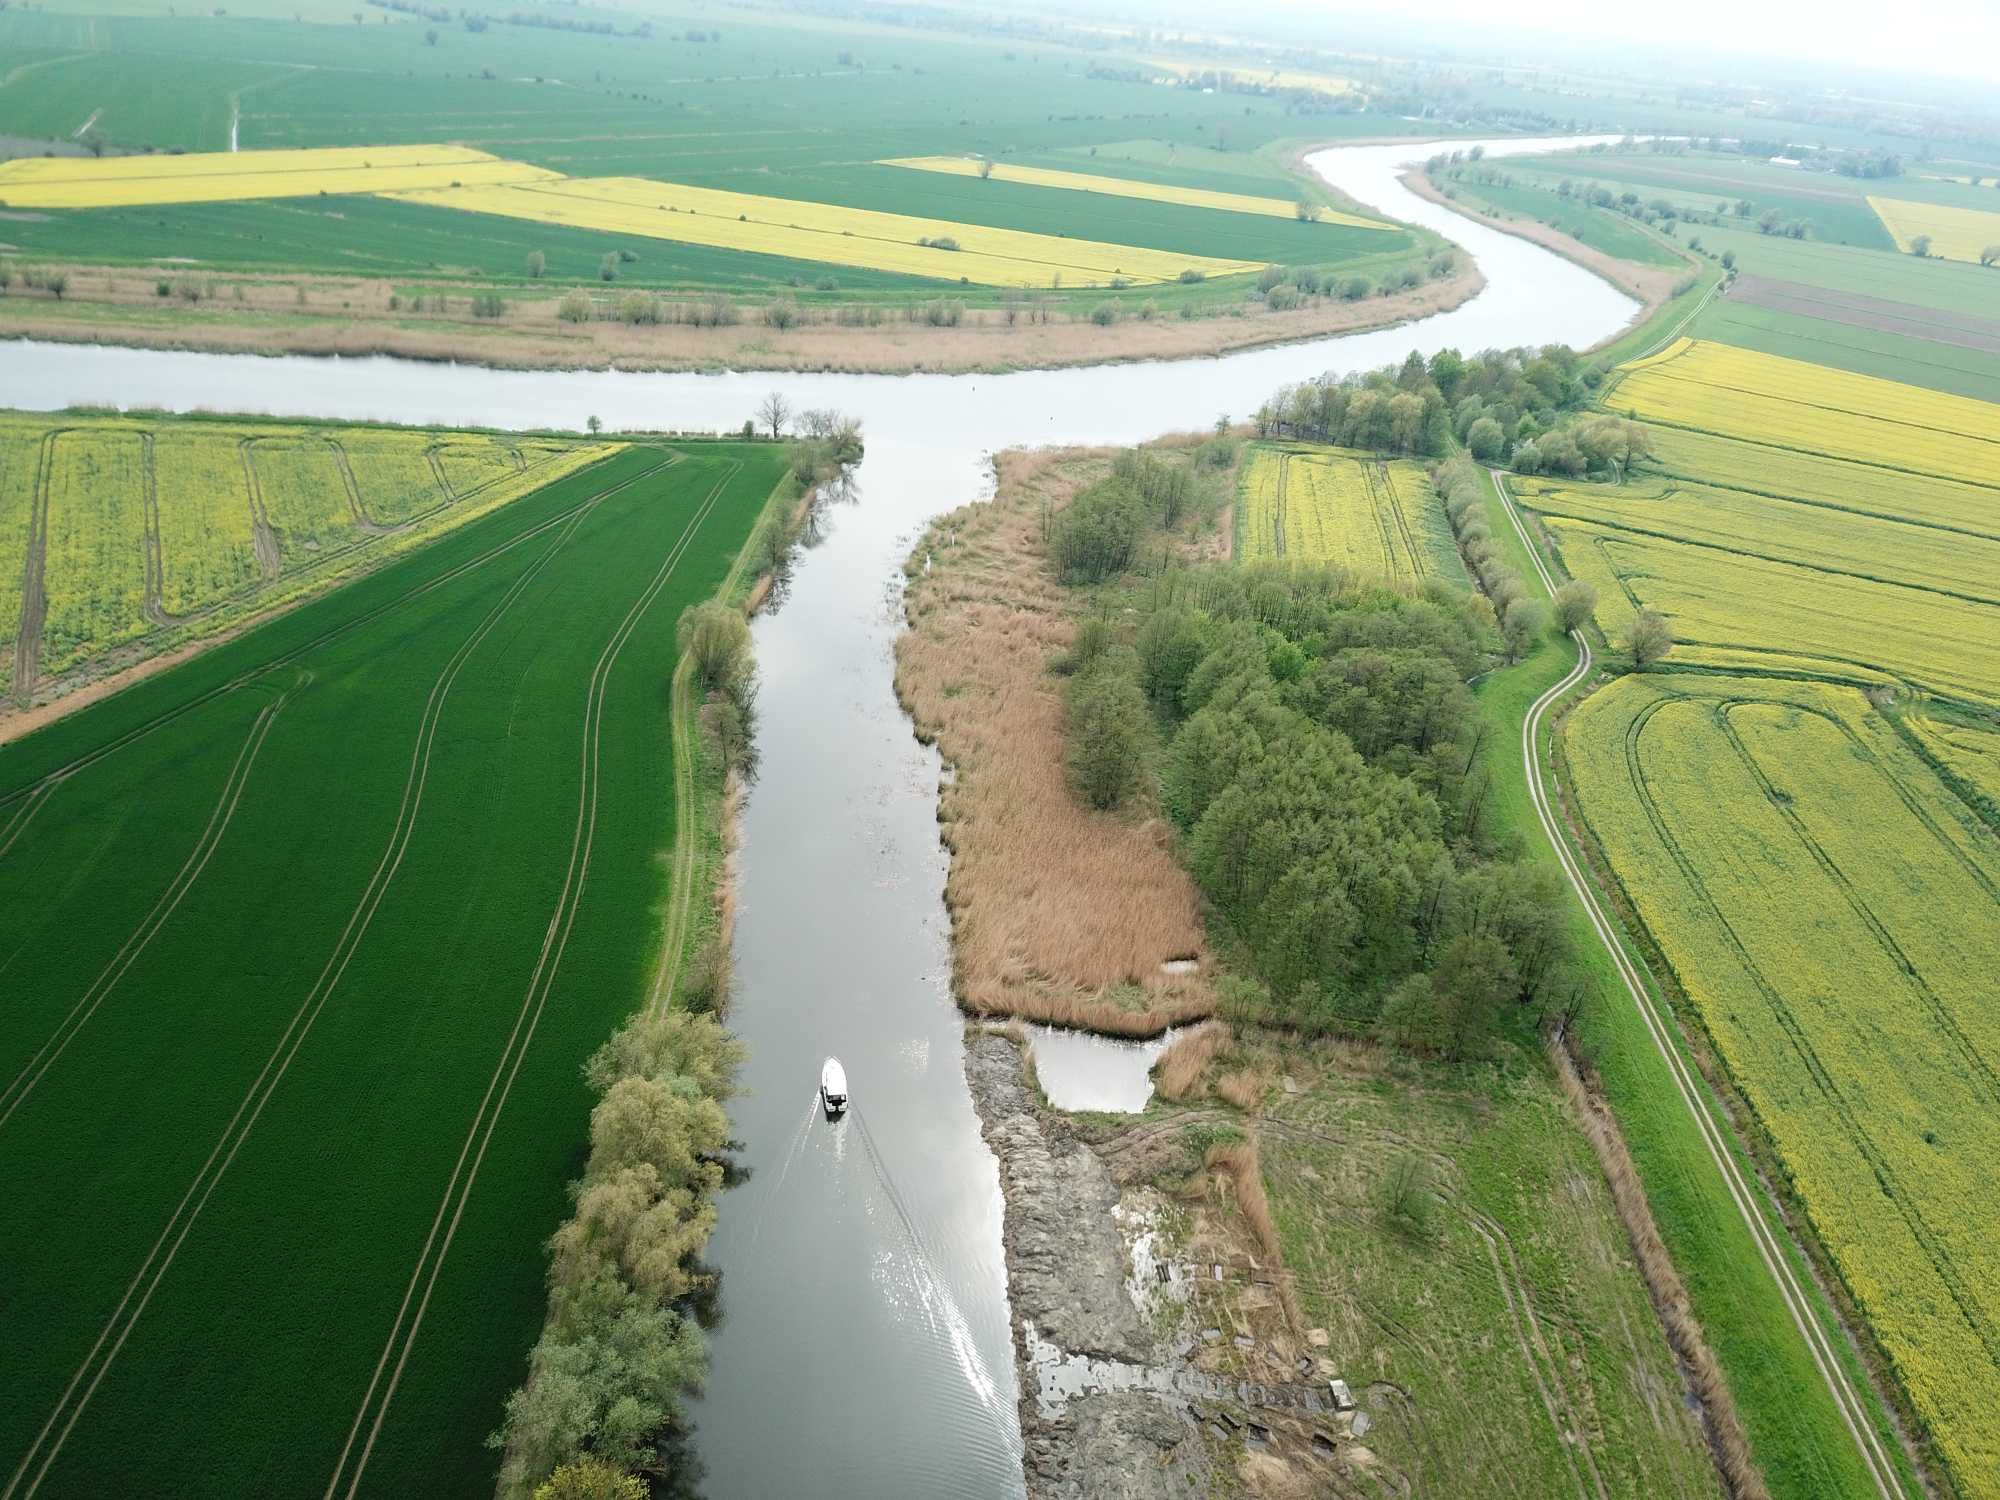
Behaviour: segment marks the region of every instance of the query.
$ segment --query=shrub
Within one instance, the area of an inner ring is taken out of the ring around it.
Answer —
[[[1119,319],[1119,309],[1117,303],[1107,300],[1094,306],[1089,315],[1091,322],[1100,327],[1111,326]]]
[[[799,309],[796,303],[786,299],[779,299],[766,304],[763,310],[763,318],[766,324],[776,329],[782,330],[792,328],[799,320]]]
[[[620,321],[632,325],[657,325],[663,320],[664,310],[658,298],[644,293],[632,292],[620,297],[617,314]]]
[[[1181,284],[1197,284],[1206,280],[1206,272],[1201,269],[1191,267],[1183,270],[1179,275],[1178,279]]]
[[[501,319],[508,309],[505,300],[498,292],[483,292],[475,295],[471,300],[471,310],[475,318],[490,319]]]
[[[1114,477],[1082,489],[1051,526],[1050,550],[1059,574],[1069,583],[1097,583],[1130,565],[1147,519],[1147,504],[1139,492],[1130,482]]]
[[[1367,277],[1353,276],[1341,281],[1339,288],[1339,296],[1346,301],[1358,301],[1368,297],[1374,288]]]
[[[563,321],[575,324],[582,324],[591,320],[593,313],[593,303],[589,295],[579,290],[568,292],[558,304],[557,315]]]
[[[547,262],[546,254],[538,249],[528,253],[525,259],[525,266],[526,274],[532,279],[539,279],[545,274]]]

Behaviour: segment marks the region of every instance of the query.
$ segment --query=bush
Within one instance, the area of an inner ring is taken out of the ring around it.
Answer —
[[[484,319],[501,319],[508,309],[505,299],[498,292],[485,292],[474,295],[471,301],[471,310],[474,317]]]
[[[704,691],[730,688],[744,676],[749,667],[750,638],[748,624],[741,611],[714,599],[690,606],[681,614],[676,633],[680,651],[692,657],[697,681]]]
[[[1273,311],[1284,312],[1294,310],[1304,301],[1301,292],[1295,286],[1276,286],[1266,293],[1266,305]]]
[[[1098,583],[1130,565],[1146,523],[1148,507],[1143,497],[1131,483],[1114,477],[1083,489],[1055,519],[1051,527],[1050,550],[1059,573],[1066,583]]]
[[[525,259],[525,268],[527,276],[532,279],[539,279],[546,273],[547,259],[545,253],[539,250],[535,250],[528,253]]]
[[[1181,284],[1188,285],[1202,283],[1206,278],[1206,272],[1198,268],[1189,267],[1183,270],[1179,275],[1178,279]]]
[[[618,301],[617,316],[621,322],[636,326],[659,324],[663,318],[663,308],[658,298],[641,292],[631,292],[622,296]]]
[[[607,282],[615,281],[618,277],[621,257],[617,252],[608,252],[601,259],[599,269],[600,280]]]
[[[534,1491],[534,1500],[648,1500],[650,1492],[643,1480],[595,1459],[586,1459],[577,1463],[562,1465]]]
[[[575,324],[588,323],[593,315],[593,303],[589,295],[577,289],[566,294],[558,304],[557,315],[563,321]]]
[[[1268,293],[1285,281],[1287,274],[1285,269],[1275,265],[1265,267],[1259,274],[1256,283],[1259,292]]]
[[[1072,677],[1066,700],[1066,741],[1065,770],[1075,794],[1088,805],[1099,810],[1114,810],[1133,796],[1142,784],[1150,726],[1144,699],[1135,679],[1113,651],[1100,656],[1094,669]]]
[[[1339,295],[1342,300],[1353,302],[1365,299],[1374,289],[1368,278],[1360,276],[1353,276],[1341,281],[1339,288]]]
[[[1117,303],[1107,300],[1094,306],[1089,315],[1091,322],[1101,328],[1114,324],[1119,318],[1119,309]]]
[[[790,300],[780,299],[766,304],[763,310],[763,319],[768,326],[781,330],[789,329],[799,321],[799,312],[798,305]]]

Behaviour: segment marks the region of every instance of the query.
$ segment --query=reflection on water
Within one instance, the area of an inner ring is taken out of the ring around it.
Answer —
[[[1013,445],[1132,442],[1250,412],[1279,383],[1399,361],[1411,350],[1596,342],[1625,324],[1635,305],[1602,281],[1537,247],[1413,197],[1394,178],[1424,145],[1333,149],[1310,159],[1330,183],[1358,201],[1440,230],[1475,254],[1488,289],[1460,309],[1399,328],[1206,360],[959,377],[503,371],[391,360],[273,359],[24,343],[0,344],[0,404],[42,410],[81,405],[220,410],[322,418],[581,430],[593,415],[613,429],[733,430],[774,389],[796,409],[827,406],[861,418],[868,444],[854,504],[831,507],[754,633],[760,673],[759,779],[744,810],[733,1027],[748,1044],[745,1090],[730,1108],[749,1178],[724,1198],[710,1257],[726,1278],[709,1392],[693,1411],[712,1500],[811,1494],[821,1500],[1020,1495],[1015,1372],[1007,1318],[998,1179],[958,1066],[964,1031],[952,1002],[935,753],[915,742],[893,696],[891,650],[901,619],[900,566],[928,518],[985,492],[990,452]],[[802,1115],[826,1054],[843,1058],[858,1114],[836,1126]],[[1575,143],[1491,142],[1491,156]],[[865,1116],[876,1155],[849,1140]],[[1060,1044],[1044,1055],[1044,1078],[1061,1071]],[[1090,1065],[1093,1091],[1109,1070]]]
[[[1121,1040],[1063,1028],[1040,1026],[1031,1028],[1032,1052],[1037,1080],[1048,1102],[1061,1110],[1130,1113],[1143,1112],[1153,1092],[1150,1068],[1176,1034],[1170,1031],[1157,1038],[1143,1041]]]

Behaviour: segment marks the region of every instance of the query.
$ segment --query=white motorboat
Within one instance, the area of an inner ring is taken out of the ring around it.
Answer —
[[[837,1058],[828,1057],[823,1064],[820,1082],[820,1092],[824,1109],[829,1117],[837,1116],[845,1112],[848,1102],[848,1087],[844,1069]]]

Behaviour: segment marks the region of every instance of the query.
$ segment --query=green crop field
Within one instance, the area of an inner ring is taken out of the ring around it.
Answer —
[[[577,1065],[641,999],[655,956],[675,822],[667,718],[678,614],[719,587],[788,460],[772,445],[629,446],[173,669],[0,750],[0,884],[9,1003],[0,1013],[0,1223],[10,1321],[36,1336],[0,1340],[0,1466],[27,1496],[130,1490],[166,1496],[301,1492],[332,1483],[382,1495],[490,1495],[496,1456],[483,1449],[544,1312],[542,1239],[563,1216],[588,1097]],[[446,451],[439,466],[456,480],[476,471],[476,456]]]
[[[1221,258],[1371,271],[1428,256],[1437,242],[1428,234],[1321,224],[993,181],[929,179],[878,161],[923,154],[986,154],[1032,161],[1079,156],[1088,170],[1236,192],[1320,196],[1311,181],[1286,166],[1283,145],[1327,135],[1408,132],[1389,117],[1304,110],[1297,98],[1204,93],[1106,69],[1102,52],[1071,45],[1004,46],[995,38],[747,15],[638,18],[621,10],[550,16],[551,25],[431,23],[370,4],[355,23],[346,13],[280,18],[0,12],[0,54],[16,47],[37,63],[0,83],[0,133],[69,142],[87,122],[109,150],[225,150],[267,148],[458,143],[581,179],[623,176]],[[136,263],[171,254],[210,268],[520,278],[529,251],[543,251],[554,280],[592,280],[605,253],[629,252],[620,279],[643,285],[744,288],[814,285],[830,268],[770,255],[453,212],[433,205],[337,197],[149,208],[66,208],[9,222],[6,238],[17,256]],[[940,280],[839,267],[831,271],[843,294],[936,293]],[[1198,302],[1211,294],[1174,287],[1172,299]],[[1124,155],[1135,143],[1154,150],[1152,162]],[[612,27],[612,35],[560,27]]]

